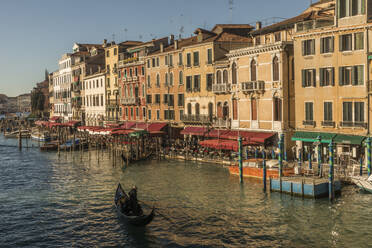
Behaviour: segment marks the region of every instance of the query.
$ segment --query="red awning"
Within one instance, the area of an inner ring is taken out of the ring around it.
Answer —
[[[126,122],[120,126],[123,128],[128,129],[129,129],[133,127],[134,125],[135,127],[136,122]]]
[[[267,132],[262,132],[244,131],[232,130],[214,129],[205,135],[205,137],[209,137],[216,138],[231,140],[237,140],[239,136],[243,138],[243,140],[252,142],[253,143],[260,143],[262,144],[268,139],[275,135],[275,133]]]
[[[238,142],[237,140],[233,140],[215,139],[210,139],[212,140],[208,140],[200,141],[199,144],[203,146],[216,149],[229,150],[238,151]],[[242,146],[251,145],[257,145],[256,143],[247,141],[242,141]]]
[[[64,124],[67,126],[68,126],[72,127],[78,124],[79,123],[81,122],[79,121],[70,121]]]
[[[259,132],[255,132],[253,136],[249,139],[254,142],[263,143],[268,139],[275,135],[275,133],[269,133]]]
[[[134,130],[129,130],[127,129],[123,130],[125,129],[121,129],[119,130],[115,130],[110,133],[113,135],[123,135],[128,134],[134,132]]]
[[[119,124],[112,124],[108,123],[107,122],[106,127],[111,128],[117,128],[121,125]]]
[[[166,125],[167,127],[167,123],[151,123],[146,130],[152,133],[158,132],[162,130]]]
[[[56,116],[54,116],[50,118],[51,121],[55,121],[60,119],[62,117]]]
[[[226,135],[229,131],[230,133],[230,130],[216,129],[212,129],[214,130],[210,130],[205,136],[205,137],[218,138],[222,138],[221,134],[222,135]]]
[[[201,127],[185,127],[185,129],[180,132],[181,134],[185,135],[189,135],[204,136],[207,131],[207,128]]]

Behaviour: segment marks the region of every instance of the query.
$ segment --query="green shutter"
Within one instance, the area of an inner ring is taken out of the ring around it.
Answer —
[[[305,41],[302,41],[302,56],[306,55],[305,54]]]
[[[324,86],[324,73],[325,69],[324,68],[320,68],[319,70],[320,76],[319,74],[320,78],[320,86]]]
[[[315,40],[314,38],[311,42],[311,54],[315,54]]]
[[[324,53],[324,44],[326,40],[326,38],[321,38],[320,41],[320,53]]]
[[[305,79],[306,75],[306,70],[302,70],[302,87],[305,87],[305,81],[306,77]]]
[[[330,52],[332,52],[333,54],[334,50],[334,37],[331,37],[330,44]]]
[[[352,80],[351,85],[356,85],[358,84],[357,79],[357,66],[353,66],[352,68],[352,72],[351,79]]]
[[[366,5],[365,1],[366,0],[361,0],[361,14],[365,14],[365,3]]]
[[[313,87],[316,87],[316,69],[311,70],[313,71],[312,76],[312,81]]]
[[[343,43],[342,40],[343,40],[342,37],[344,36],[340,35],[339,38],[339,51],[340,51],[344,50],[342,48]]]
[[[339,85],[342,86],[343,84],[343,70],[344,68],[343,67],[339,67]]]
[[[335,73],[334,72],[335,68],[333,67],[331,70],[331,74],[332,78],[331,83],[332,86],[335,86]]]
[[[357,84],[360,85],[364,85],[364,66],[362,65],[358,66],[357,67],[357,80],[358,80]]]

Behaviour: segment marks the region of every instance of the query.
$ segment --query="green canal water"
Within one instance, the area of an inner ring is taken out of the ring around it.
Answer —
[[[0,247],[180,247],[370,247],[370,229],[372,221],[372,195],[360,193],[354,186],[344,187],[340,198],[330,205],[327,199],[322,200],[302,199],[276,193],[263,194],[260,181],[245,180],[241,186],[237,176],[230,176],[227,169],[217,165],[178,161],[151,161],[134,165],[123,169],[118,165],[114,168],[107,152],[99,152],[99,164],[96,151],[86,152],[81,156],[80,152],[70,153],[61,153],[60,157],[55,153],[42,153],[35,147],[18,151],[16,140],[8,140],[0,136]],[[121,221],[116,214],[113,203],[114,194],[118,181],[128,190],[133,184],[138,187],[140,199],[156,206],[159,213],[150,225],[144,228],[140,228],[129,226]]]

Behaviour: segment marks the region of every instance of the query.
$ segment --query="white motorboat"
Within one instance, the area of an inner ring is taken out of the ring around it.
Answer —
[[[4,134],[4,137],[9,138],[18,138],[19,136],[19,131],[15,131],[11,132],[8,132]],[[30,131],[28,130],[21,130],[21,137],[24,138],[29,138],[30,136]]]
[[[361,189],[370,193],[372,193],[372,175],[368,177],[364,176],[352,176],[351,178],[353,183],[354,183]]]
[[[36,133],[32,133],[31,136],[32,139],[40,141],[49,141],[51,138],[49,133],[47,132],[40,132],[42,133],[37,132]]]

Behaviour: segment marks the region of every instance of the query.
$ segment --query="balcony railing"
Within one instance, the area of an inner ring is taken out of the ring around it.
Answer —
[[[231,127],[231,123],[230,119],[222,118],[217,118],[213,120],[213,126],[217,128],[229,128]]]
[[[241,85],[241,89],[243,93],[249,93],[257,91],[258,92],[263,92],[265,89],[265,82],[263,81],[252,81],[248,82],[242,82]]]
[[[343,127],[356,127],[367,128],[367,123],[365,122],[358,122],[346,121],[342,121],[341,123],[340,121],[340,126]]]
[[[206,124],[210,124],[212,121],[212,117],[208,115],[196,115],[186,114],[181,116],[181,120],[185,123],[195,123]]]
[[[321,124],[323,127],[335,127],[335,122],[333,121],[322,121]]]
[[[133,57],[132,58],[128,58],[123,60],[119,60],[118,65],[119,69],[120,68],[128,64],[134,63],[132,64],[134,64],[138,62],[139,63],[145,62],[144,61],[144,59],[143,58]]]
[[[303,123],[303,125],[307,126],[311,126],[315,127],[316,123],[315,121],[311,120],[304,120]]]
[[[120,99],[120,103],[123,105],[134,105],[139,103],[139,98],[137,97],[125,97],[127,98],[122,98]]]
[[[219,94],[220,93],[229,93],[231,90],[231,84],[214,84],[213,83],[212,88],[213,93]]]

